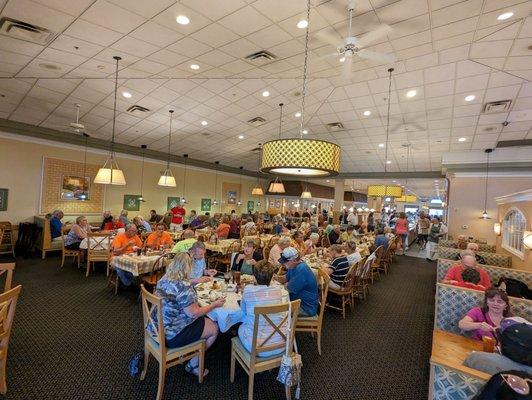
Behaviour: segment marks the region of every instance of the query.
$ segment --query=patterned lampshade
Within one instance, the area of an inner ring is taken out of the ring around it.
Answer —
[[[397,185],[371,185],[367,187],[367,196],[380,197],[384,196],[397,197],[402,197],[403,193],[402,187]]]
[[[261,171],[276,174],[307,176],[329,176],[338,174],[340,167],[340,150],[339,146],[333,143],[319,140],[295,139],[280,139],[268,142],[263,145]]]
[[[413,203],[417,201],[417,196],[413,195],[403,195],[403,196],[396,198],[395,197],[395,202],[400,202]]]
[[[257,186],[252,189],[252,195],[255,196],[260,196],[264,195],[264,193],[262,187],[258,186]]]

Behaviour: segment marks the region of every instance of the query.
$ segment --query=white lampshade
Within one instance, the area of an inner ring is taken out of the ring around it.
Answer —
[[[523,236],[523,243],[526,248],[530,250],[532,250],[532,231],[524,231]]]
[[[159,180],[158,183],[159,186],[170,187],[176,187],[176,181],[170,169],[166,169],[162,175],[161,175]]]
[[[112,168],[107,168],[107,161],[102,168],[100,168],[95,178],[94,179],[94,183],[100,184],[121,185],[126,185],[125,177],[122,170],[113,167],[111,162],[109,166]]]
[[[300,197],[305,199],[309,199],[312,198],[312,193],[306,189],[306,190],[302,192]]]
[[[502,235],[501,234],[501,224],[497,222],[497,223],[494,224],[494,233],[498,236]]]
[[[278,181],[275,181],[270,183],[268,191],[271,193],[285,193],[285,190],[284,185],[282,182]]]
[[[359,213],[363,212],[363,209],[361,208],[357,208],[357,212]]]

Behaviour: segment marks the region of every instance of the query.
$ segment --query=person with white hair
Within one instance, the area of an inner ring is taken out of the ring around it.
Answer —
[[[271,264],[275,266],[279,266],[279,259],[283,250],[291,245],[291,241],[290,237],[286,236],[282,236],[278,241],[271,249],[269,254],[268,261]]]
[[[311,233],[309,237],[310,238],[305,241],[306,250],[306,254],[314,253],[317,249],[317,245],[320,237],[318,233]]]
[[[477,243],[471,242],[469,244],[468,242],[466,249],[472,252],[473,252],[474,255],[477,262],[477,263],[482,264],[486,264],[486,262],[484,258],[478,254],[479,249],[479,245]]]

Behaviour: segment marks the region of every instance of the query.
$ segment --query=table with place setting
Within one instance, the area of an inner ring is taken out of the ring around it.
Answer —
[[[139,276],[143,274],[150,273],[153,269],[154,264],[158,260],[161,255],[161,252],[155,252],[145,255],[138,255],[134,253],[127,254],[118,256],[114,256],[111,260],[111,266],[116,269],[120,269],[131,273],[135,276]]]
[[[207,250],[225,255],[233,243],[239,239],[221,239],[216,242],[218,243],[206,242],[204,243]]]

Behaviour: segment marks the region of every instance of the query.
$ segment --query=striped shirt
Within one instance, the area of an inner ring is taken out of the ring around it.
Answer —
[[[331,281],[335,283],[340,286],[341,286],[343,282],[345,277],[349,271],[350,267],[347,257],[342,256],[332,260],[331,267],[333,270],[332,274],[330,275]]]

